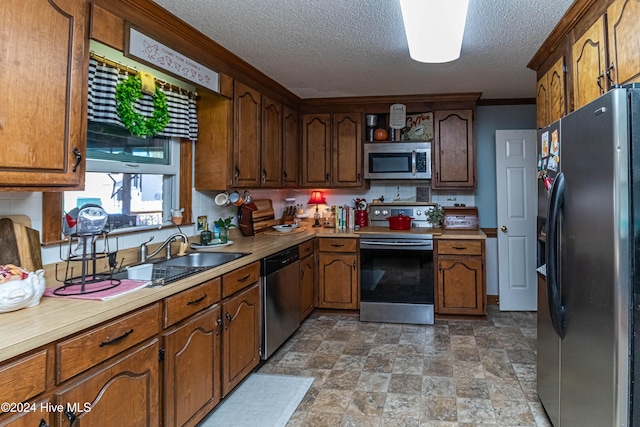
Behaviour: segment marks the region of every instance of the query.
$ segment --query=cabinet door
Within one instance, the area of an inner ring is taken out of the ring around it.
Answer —
[[[304,320],[314,309],[315,259],[313,254],[302,259],[300,263],[300,321]]]
[[[200,314],[194,316],[178,327],[168,332],[164,336],[165,357],[164,370],[164,410],[165,416],[163,425],[172,426],[194,425],[208,413],[220,400],[221,389],[220,384],[220,335],[221,329],[216,322],[220,317],[220,307],[216,305]]]
[[[434,111],[434,142],[433,147],[434,167],[435,171],[432,177],[432,188],[475,188],[476,184],[475,169],[475,155],[473,135],[473,110],[448,110]]]
[[[446,256],[437,258],[438,267],[437,280],[438,297],[437,295],[438,313],[443,314],[485,314],[484,271],[482,257],[452,257]]]
[[[616,0],[607,8],[608,47],[609,59],[613,66],[610,76],[612,83],[619,84],[623,84],[640,81],[640,45],[638,33],[638,22],[640,22],[640,2],[637,0]]]
[[[72,187],[84,184],[84,161],[75,167],[77,156],[85,156],[87,111],[88,44],[85,40],[88,25],[89,3],[75,0],[3,0],[0,18],[0,45],[2,49],[2,59],[0,63],[0,84],[3,100],[0,104],[0,139],[3,153],[0,157],[0,186],[54,187],[59,186]]]
[[[224,328],[223,333],[223,360],[222,397],[226,396],[260,361],[260,291],[257,283],[246,290],[223,301],[222,311]]]
[[[262,130],[261,153],[261,187],[282,187],[282,172],[283,168],[282,151],[282,119],[283,115],[282,110],[282,105],[263,95],[262,102]]]
[[[49,398],[45,398],[35,402],[29,402],[25,403],[24,412],[6,418],[0,417],[0,426],[5,427],[48,427],[53,425],[55,409]],[[18,401],[7,401],[17,403]]]
[[[359,270],[357,254],[319,253],[319,272],[318,280],[319,284],[318,307],[325,308],[358,309],[359,304],[359,278],[358,274]]]
[[[326,188],[330,186],[331,182],[331,118],[330,114],[304,114],[302,121],[302,130],[303,134],[302,143],[302,171],[303,175],[302,182],[302,187],[315,187]]]
[[[332,144],[333,152],[332,175],[332,187],[362,187],[364,182],[362,178],[362,139],[361,130],[362,118],[360,113],[351,113],[349,114],[333,114],[333,123],[332,127],[333,133]]]
[[[548,124],[556,121],[563,117],[566,113],[565,96],[565,82],[564,61],[564,57],[561,57],[546,74],[547,75],[548,93]]]
[[[298,113],[288,107],[284,107],[283,112],[283,187],[299,188],[300,184],[299,174],[300,170],[299,145],[299,134]]]
[[[573,108],[578,109],[603,94],[606,88],[605,70],[607,66],[605,60],[605,47],[604,16],[602,16],[572,45],[572,52],[574,92],[574,103]]]
[[[247,187],[254,188],[260,186],[261,112],[261,96],[259,92],[237,81],[234,84],[234,114],[233,175],[233,185],[239,187]]]
[[[57,414],[58,426],[84,427],[89,426],[117,426],[124,427],[155,426],[159,425],[159,390],[158,375],[159,367],[158,354],[159,350],[158,339],[153,341],[104,366],[97,368],[93,372],[56,393],[56,403],[71,409]],[[89,412],[83,405],[90,405]]]
[[[550,123],[549,116],[549,98],[548,77],[548,73],[546,73],[537,81],[536,92],[536,109],[537,115],[536,121],[538,129],[543,127]]]

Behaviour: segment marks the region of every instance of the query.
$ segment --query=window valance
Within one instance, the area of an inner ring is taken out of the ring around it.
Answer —
[[[91,55],[89,67],[88,109],[88,120],[119,125],[124,127],[117,114],[115,93],[117,84],[136,71],[108,60],[100,60],[96,55]],[[166,94],[170,118],[168,125],[158,135],[163,136],[185,138],[196,140],[198,131],[195,94],[183,89],[160,83],[161,89]],[[154,109],[152,97],[147,94],[135,104],[138,112],[146,117],[152,117]]]

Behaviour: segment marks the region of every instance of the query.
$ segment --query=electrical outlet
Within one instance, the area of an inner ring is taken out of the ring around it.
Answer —
[[[456,201],[457,199],[456,195],[453,193],[451,193],[447,195],[447,201]]]

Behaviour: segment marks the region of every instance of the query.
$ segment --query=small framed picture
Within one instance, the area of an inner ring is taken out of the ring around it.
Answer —
[[[197,219],[197,230],[198,232],[203,231],[208,227],[206,227],[207,225],[208,218],[205,214],[205,216],[198,216]]]

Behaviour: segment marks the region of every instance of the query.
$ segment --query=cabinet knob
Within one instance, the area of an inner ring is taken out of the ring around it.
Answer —
[[[328,172],[325,177],[325,181],[328,182],[330,178],[330,174]]]
[[[501,231],[504,233],[508,232],[507,231],[507,227],[503,225],[502,227],[501,225]]]
[[[265,182],[266,180],[267,173],[266,169],[263,169],[262,177],[262,181]]]
[[[353,270],[355,271],[357,267],[356,262],[354,259],[353,264]]]

